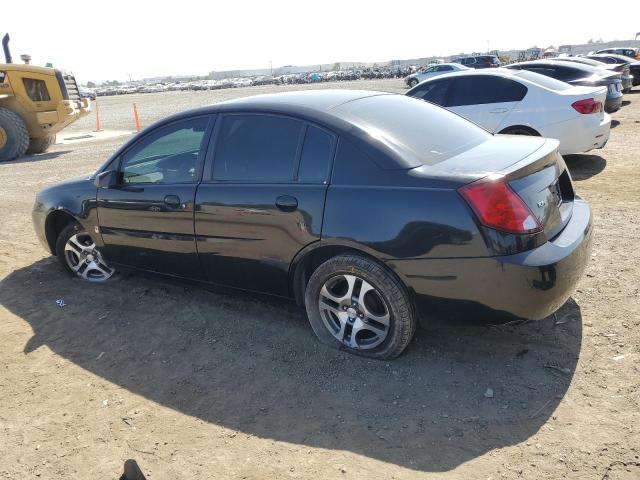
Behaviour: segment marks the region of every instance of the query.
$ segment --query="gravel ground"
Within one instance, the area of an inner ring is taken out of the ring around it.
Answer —
[[[0,479],[47,478],[117,479],[127,458],[135,458],[149,479],[432,478],[640,479],[639,376],[640,341],[639,240],[640,182],[637,177],[640,155],[640,88],[636,88],[618,114],[606,149],[566,158],[578,192],[593,206],[596,232],[593,257],[574,295],[553,318],[516,325],[439,325],[421,329],[405,354],[394,362],[370,361],[326,348],[316,341],[303,313],[291,304],[245,296],[215,293],[140,275],[119,276],[103,285],[91,285],[65,275],[36,241],[29,217],[35,194],[41,187],[94,170],[123,139],[55,146],[47,153],[0,165],[0,325]],[[233,97],[286,89],[282,87],[257,87],[224,91],[153,94],[99,99],[104,129],[131,129],[131,102],[136,101],[144,125],[173,112]],[[404,91],[399,79],[319,85],[327,87]],[[66,133],[82,134],[94,128],[92,116],[75,123]],[[55,304],[58,298],[67,303],[63,309]]]

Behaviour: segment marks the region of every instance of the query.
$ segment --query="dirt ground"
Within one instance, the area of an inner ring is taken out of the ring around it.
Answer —
[[[302,311],[287,303],[237,295],[215,293],[138,275],[118,276],[101,286],[66,276],[35,240],[30,215],[35,193],[44,186],[94,170],[125,138],[53,146],[51,152],[0,165],[0,479],[118,479],[126,459],[136,459],[148,479],[295,479],[299,478],[460,479],[640,479],[640,284],[640,179],[640,87],[636,87],[615,119],[610,141],[604,150],[566,158],[578,192],[593,205],[596,234],[592,260],[575,293],[556,315],[539,322],[500,326],[441,324],[422,329],[403,356],[392,362],[371,361],[326,348],[317,342]],[[132,129],[131,102],[136,101],[145,125],[170,113],[227,98],[284,89],[272,86],[219,91],[154,94],[99,99],[104,129]],[[401,80],[340,83],[334,87],[403,91]],[[80,135],[93,129],[93,116],[74,124],[65,134]]]

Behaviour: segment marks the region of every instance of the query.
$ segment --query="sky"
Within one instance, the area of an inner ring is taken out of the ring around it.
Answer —
[[[116,0],[73,2],[30,1],[4,2],[0,19],[0,32],[9,31],[14,62],[24,53],[30,54],[37,66],[50,62],[55,66],[73,71],[80,82],[135,79],[167,75],[205,75],[211,71],[251,68],[266,68],[287,65],[305,65],[354,61],[371,62],[486,51],[490,49],[525,49],[535,45],[543,48],[550,45],[586,43],[590,39],[617,40],[632,39],[640,29],[640,1],[625,2],[624,11],[604,7],[601,0],[536,0],[532,2],[496,1],[378,1],[322,0],[309,1],[247,0],[204,1],[180,0],[176,1]]]

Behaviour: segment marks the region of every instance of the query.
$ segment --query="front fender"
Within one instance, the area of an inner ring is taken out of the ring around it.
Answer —
[[[43,190],[37,194],[32,214],[34,229],[39,240],[48,251],[55,254],[55,243],[60,230],[70,221],[76,221],[92,236],[97,245],[103,246],[102,238],[97,227],[99,226],[97,214],[96,189],[91,179],[81,179],[56,185]]]

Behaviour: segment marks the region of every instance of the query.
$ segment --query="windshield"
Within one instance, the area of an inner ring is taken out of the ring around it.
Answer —
[[[566,90],[572,88],[570,84],[557,80],[551,77],[526,70],[519,70],[514,73],[514,75],[529,81],[545,88],[556,91],[561,91]]]
[[[491,138],[490,134],[481,128],[465,119],[442,108],[421,100],[399,95],[376,95],[341,104],[333,109],[341,117],[366,131],[373,138],[384,143],[394,150],[399,152],[407,163],[406,167],[414,167],[424,164],[433,165],[474,147]]]

